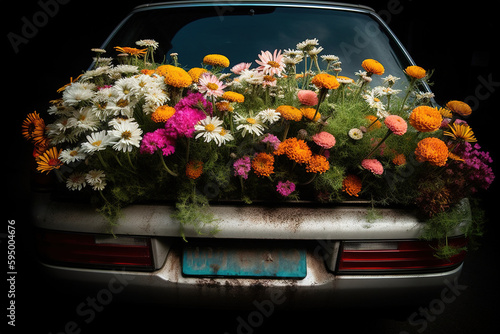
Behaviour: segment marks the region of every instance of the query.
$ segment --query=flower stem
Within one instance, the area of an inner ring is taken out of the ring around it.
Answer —
[[[160,150],[156,151],[159,152],[160,158],[160,160],[165,170],[171,175],[175,177],[179,176],[178,175],[178,174],[169,169],[164,160],[162,154]]]
[[[407,92],[405,96],[401,105],[400,113],[404,108],[405,104],[413,88],[414,84],[416,80],[415,78],[411,78],[410,83],[408,87]]]
[[[363,160],[366,159],[368,159],[382,144],[392,133],[391,129],[390,131],[389,129],[386,134],[378,144],[367,154]]]

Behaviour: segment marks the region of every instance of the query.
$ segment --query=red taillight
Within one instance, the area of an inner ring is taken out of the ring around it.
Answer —
[[[129,267],[134,269],[149,270],[153,270],[153,259],[150,239],[142,237],[116,236],[75,233],[58,232],[50,231],[40,231],[37,236],[38,251],[42,260],[53,263],[76,266],[99,267]]]
[[[464,250],[457,254],[446,260],[437,258],[436,255],[437,242],[433,242],[414,240],[416,241],[399,241],[377,242],[373,241],[351,242],[344,242],[339,258],[338,265],[338,271],[342,273],[375,271],[376,272],[384,272],[406,270],[425,270],[456,266],[464,260],[466,251]],[[448,238],[449,246],[460,248],[467,246],[467,239],[464,237]]]

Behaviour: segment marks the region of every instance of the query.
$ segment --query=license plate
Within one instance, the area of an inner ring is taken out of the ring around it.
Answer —
[[[301,248],[279,247],[263,247],[238,245],[233,245],[216,246],[210,245],[185,245],[183,253],[183,274],[193,276],[218,276],[241,277],[264,277],[287,278],[303,278],[307,275],[306,258],[306,250]]]

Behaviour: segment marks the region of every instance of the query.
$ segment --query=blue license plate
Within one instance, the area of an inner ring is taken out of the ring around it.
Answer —
[[[239,277],[259,277],[292,278],[300,279],[305,277],[307,273],[306,258],[306,250],[301,248],[279,247],[263,247],[239,245],[232,245],[216,246],[199,244],[201,245],[185,245],[183,252],[183,261],[182,270],[184,275],[195,276],[216,276]]]

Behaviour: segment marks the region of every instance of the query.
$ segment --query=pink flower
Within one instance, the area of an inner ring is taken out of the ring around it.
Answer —
[[[288,196],[295,191],[296,187],[294,183],[290,181],[286,181],[286,182],[279,181],[277,187],[276,186],[277,192],[279,192],[282,196],[286,197]]]
[[[200,77],[198,86],[199,92],[203,93],[205,97],[219,97],[223,95],[223,90],[226,86],[214,75],[208,72],[204,72]]]
[[[273,54],[268,51],[261,51],[261,54],[258,56],[260,60],[256,60],[256,64],[262,65],[256,69],[262,72],[266,75],[276,75],[281,78],[281,72],[285,69],[285,65],[283,61],[283,55],[281,55],[281,51],[275,50]]]
[[[395,115],[391,115],[385,118],[384,122],[385,124],[391,132],[399,136],[403,135],[406,133],[407,129],[407,123],[402,117]]]
[[[313,141],[318,145],[323,148],[328,149],[332,148],[336,143],[336,140],[334,136],[327,132],[324,132],[324,131],[319,133],[312,136]]]
[[[382,164],[376,159],[364,159],[361,163],[362,167],[372,172],[373,174],[378,175],[382,175],[384,171]]]
[[[276,136],[271,134],[267,134],[261,141],[263,143],[268,143],[272,146],[274,150],[277,150],[281,142]]]
[[[140,153],[143,154],[148,153],[153,154],[159,149],[161,149],[164,156],[172,155],[175,151],[175,138],[171,137],[166,129],[158,129],[153,132],[146,133],[143,138],[141,144],[140,149]]]
[[[248,179],[248,173],[250,172],[251,168],[251,162],[250,157],[246,156],[235,161],[233,165],[234,171],[234,176],[240,176],[244,179]]]
[[[243,62],[232,67],[230,71],[237,75],[240,75],[242,71],[249,69],[251,65],[251,63],[247,63]]]
[[[314,106],[318,104],[318,98],[316,93],[312,91],[308,90],[300,90],[297,95],[299,100],[301,104],[308,106]]]

